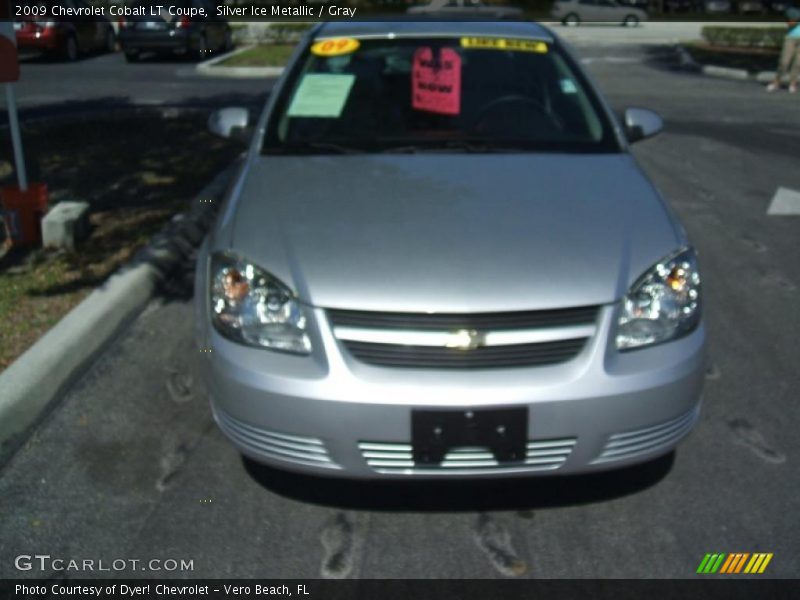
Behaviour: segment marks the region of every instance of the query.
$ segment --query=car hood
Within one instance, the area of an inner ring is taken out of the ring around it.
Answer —
[[[680,235],[657,193],[628,154],[570,155],[430,154],[255,157],[224,220],[230,233],[230,249],[268,270],[291,287],[303,301],[319,307],[393,311],[469,312],[530,310],[609,303],[619,299],[642,272],[677,247]]]

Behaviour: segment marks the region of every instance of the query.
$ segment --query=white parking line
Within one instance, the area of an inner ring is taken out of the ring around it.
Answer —
[[[779,187],[772,199],[771,203],[766,214],[773,216],[779,216],[800,215],[800,192],[787,188]]]

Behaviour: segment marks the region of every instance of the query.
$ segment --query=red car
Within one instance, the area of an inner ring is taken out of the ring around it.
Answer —
[[[78,18],[56,16],[52,10],[53,6],[83,9],[90,12],[91,6],[82,0],[58,0],[58,2],[35,2],[36,10],[23,12],[40,13],[32,16],[18,16],[14,24],[18,49],[22,52],[40,52],[58,56],[69,61],[77,60],[82,53],[101,51],[112,52],[116,49],[116,36],[110,20],[101,16]]]

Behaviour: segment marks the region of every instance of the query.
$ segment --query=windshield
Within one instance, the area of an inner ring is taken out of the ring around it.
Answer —
[[[472,38],[424,38],[383,40],[330,39],[314,42],[292,72],[271,116],[263,146],[264,153],[393,151],[404,152],[445,149],[482,152],[501,151],[617,152],[621,151],[606,116],[582,75],[573,68],[570,61],[556,46],[532,39]]]

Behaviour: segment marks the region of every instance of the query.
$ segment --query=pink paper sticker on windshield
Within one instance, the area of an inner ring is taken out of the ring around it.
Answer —
[[[461,57],[454,49],[442,48],[436,61],[432,48],[424,47],[416,50],[413,57],[412,76],[412,105],[414,109],[430,112],[449,115],[456,115],[460,113],[461,88]]]

